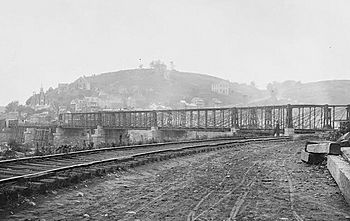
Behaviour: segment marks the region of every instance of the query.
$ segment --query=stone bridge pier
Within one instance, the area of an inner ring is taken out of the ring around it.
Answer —
[[[75,145],[82,146],[87,145],[93,142],[94,146],[97,146],[103,144],[107,144],[111,145],[113,143],[117,145],[125,145],[129,143],[129,138],[128,131],[124,129],[112,129],[104,128],[98,125],[97,129],[72,128],[65,128],[59,127],[56,129],[56,133],[54,133],[54,146],[66,145],[70,145],[74,146]]]
[[[89,134],[87,130],[82,128],[64,128],[58,127],[57,126],[56,131],[53,135],[54,135],[54,146],[69,145],[73,145],[71,146],[78,145],[83,145],[85,141],[86,142],[90,142],[90,138]]]
[[[94,129],[94,133],[91,135],[93,144],[95,145],[106,144],[126,145],[130,142],[129,141],[128,131],[124,129],[114,129],[104,128],[101,126],[97,126],[97,129]]]

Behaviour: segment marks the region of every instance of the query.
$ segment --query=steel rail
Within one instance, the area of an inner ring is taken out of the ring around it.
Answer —
[[[207,139],[199,140],[179,141],[175,142],[171,142],[155,143],[149,144],[131,145],[115,147],[108,147],[96,149],[87,150],[75,151],[67,153],[52,154],[50,155],[41,156],[25,157],[5,160],[1,160],[0,163],[0,167],[4,164],[13,163],[17,163],[35,160],[40,160],[44,159],[55,158],[68,157],[78,155],[82,155],[86,154],[86,155],[100,152],[109,151],[120,151],[130,149],[142,148],[168,145],[185,144],[191,143],[210,142],[220,141],[231,140],[235,140],[246,139],[246,137],[228,137],[226,138]],[[262,138],[270,138],[266,136],[267,137],[259,137]]]
[[[114,161],[119,163],[131,161],[137,158],[151,155],[155,154],[159,154],[172,152],[183,151],[188,149],[192,149],[206,147],[210,147],[223,146],[231,144],[240,144],[252,142],[267,141],[271,141],[288,140],[288,137],[281,137],[277,138],[271,137],[269,138],[257,138],[238,140],[233,140],[223,143],[206,144],[196,145],[187,146],[178,148],[172,148],[161,150],[150,151],[142,153],[134,154],[128,156],[124,156],[94,161],[83,163],[73,164],[75,165],[63,166],[58,168],[46,170],[39,172],[22,175],[10,177],[8,178],[0,179],[0,184],[3,184],[11,182],[31,180],[32,179],[37,179],[41,177],[45,177],[59,172],[74,169],[92,166],[95,165],[112,162]]]

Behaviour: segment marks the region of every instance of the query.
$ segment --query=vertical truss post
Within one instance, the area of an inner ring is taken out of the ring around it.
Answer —
[[[293,136],[295,131],[294,132],[293,117],[293,105],[292,107],[289,103],[286,107],[286,111],[285,120],[286,124],[284,128],[284,135],[287,136]],[[299,117],[300,119],[300,116]]]
[[[158,125],[157,120],[157,112],[156,111],[152,111],[152,123],[151,127],[157,128]]]
[[[347,112],[346,116],[346,120],[349,121],[350,121],[350,105],[347,105],[346,112]]]
[[[163,129],[164,125],[164,112],[160,112],[161,118],[161,126]]]
[[[71,123],[74,128],[74,119],[73,115],[75,114],[71,113]]]
[[[313,110],[314,120],[313,125],[313,129],[316,129],[316,107],[314,107]]]
[[[293,113],[292,115],[293,111],[293,107],[289,104],[287,105],[286,118],[286,124],[287,128],[293,128],[293,115],[292,117]]]
[[[333,106],[333,110],[332,119],[332,129],[335,129],[335,108],[337,107]]]
[[[213,123],[215,129],[217,127],[216,122],[216,110],[213,110]]]
[[[185,109],[182,114],[183,114],[183,127],[186,128],[187,124],[186,125],[187,119],[187,114]]]
[[[324,113],[323,112],[324,108],[320,107],[320,129],[322,129],[324,124]]]
[[[96,121],[98,121],[98,125],[101,126],[102,126],[103,122],[102,121],[102,112],[99,112],[97,116],[98,116],[98,120]]]
[[[302,120],[301,118],[302,122],[302,125],[301,129],[304,129],[304,107],[302,107]]]
[[[272,119],[272,111],[271,107],[266,107],[268,108],[264,108],[265,114],[264,122],[265,126],[264,124],[265,129],[270,129],[272,128],[272,124],[273,120]]]
[[[231,132],[234,134],[236,134],[238,129],[239,129],[239,125],[238,110],[237,108],[232,108],[231,111]]]
[[[193,126],[193,110],[190,110],[190,128],[194,127]]]
[[[208,128],[208,110],[205,110],[205,128]]]
[[[239,116],[237,117],[239,117],[238,121],[238,125],[237,125],[239,129],[241,127],[242,123],[242,116],[241,107],[239,110]]]
[[[300,130],[301,128],[301,123],[300,118],[301,120],[301,115],[300,106],[298,109],[298,126]]]
[[[126,116],[126,112],[123,112],[122,115],[122,127],[125,128],[127,127],[127,121]]]
[[[225,120],[224,109],[221,110],[222,120],[222,128],[226,127],[225,126]]]
[[[237,108],[232,108],[231,111],[231,127],[234,128],[238,128],[238,112]]]
[[[200,110],[197,110],[197,126],[199,129],[200,125]]]
[[[324,127],[322,128],[326,128],[330,127],[331,115],[331,111],[327,103],[324,107],[324,113],[323,111],[324,118],[323,116],[324,120]]]
[[[311,116],[312,110],[310,106],[309,109],[309,116],[308,114],[309,120],[309,129],[313,128],[312,127],[312,123]]]
[[[265,128],[265,123],[264,118],[265,108],[260,108],[260,118],[259,122],[260,128],[263,128],[261,129]]]

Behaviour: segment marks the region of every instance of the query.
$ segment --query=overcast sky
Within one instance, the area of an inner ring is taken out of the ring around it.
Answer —
[[[34,91],[38,91],[42,83],[46,91],[50,86],[57,87],[58,82],[71,82],[81,76],[138,67],[140,57],[146,66],[153,60],[160,59],[167,63],[174,61],[177,70],[209,74],[236,82],[248,82],[255,81],[257,85],[265,85],[270,81],[297,80],[304,82],[332,79],[350,79],[350,1],[328,0],[204,0],[102,0],[91,1],[85,0],[22,0],[0,0],[0,105],[5,105],[13,100],[25,101]]]

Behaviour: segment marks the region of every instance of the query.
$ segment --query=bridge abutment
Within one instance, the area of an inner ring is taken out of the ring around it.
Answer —
[[[97,126],[97,129],[94,129],[94,133],[95,134],[91,135],[92,139],[92,141],[94,144],[95,145],[99,145],[103,143],[106,143],[106,132],[101,126]]]
[[[284,131],[284,136],[288,136],[293,137],[291,136],[295,135],[295,129],[293,128],[285,128]]]
[[[84,142],[88,141],[89,137],[86,132],[85,129],[77,128],[64,128],[58,127],[57,126],[56,131],[53,135],[54,135],[54,146],[69,145],[75,145],[82,146]]]
[[[102,144],[106,144],[111,145],[113,144],[118,145],[125,145],[129,143],[129,138],[128,131],[124,129],[115,129],[103,128],[102,126],[98,126],[94,131],[94,133],[95,134],[91,135],[92,139],[92,141],[96,147],[97,146]]]
[[[27,128],[25,132],[24,133],[24,144],[32,144],[34,142],[35,136],[35,128]]]

